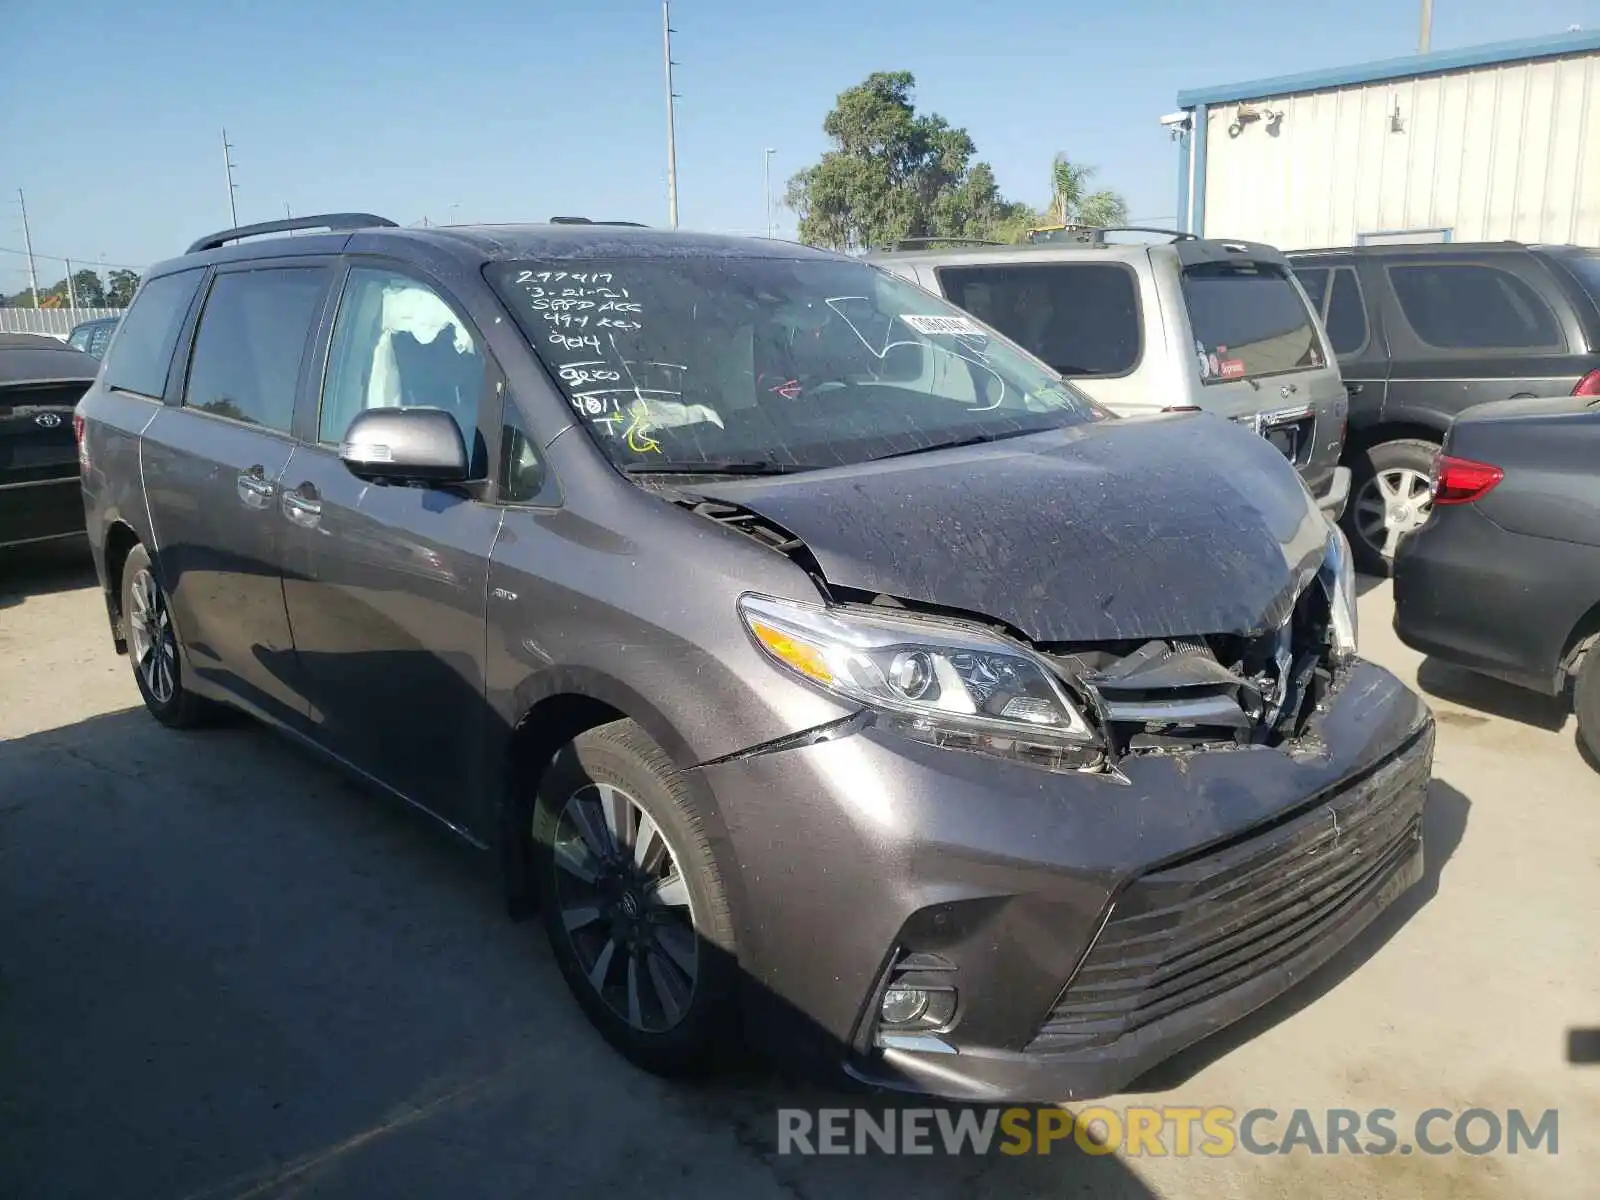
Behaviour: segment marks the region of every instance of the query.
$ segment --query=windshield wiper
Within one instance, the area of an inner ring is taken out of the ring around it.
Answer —
[[[627,464],[621,468],[627,474],[748,475],[754,476],[788,474],[818,469],[809,465],[786,464],[765,460],[713,460],[699,461],[670,461]]]
[[[1022,429],[988,433],[877,456],[870,461],[880,461],[901,457],[984,444],[1014,437],[1026,436],[1050,431],[1046,429]]]

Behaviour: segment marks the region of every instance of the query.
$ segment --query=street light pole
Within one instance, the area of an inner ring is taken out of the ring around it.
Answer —
[[[1431,35],[1432,0],[1421,0],[1421,18],[1418,49],[1418,53],[1427,53],[1430,49]]]
[[[677,177],[675,147],[675,104],[676,94],[673,89],[671,46],[670,0],[662,0],[664,49],[664,62],[667,108],[667,147],[668,169],[667,181],[669,218],[669,227],[676,229],[678,222]]]
[[[231,146],[227,139],[226,131],[224,127],[221,132],[225,164],[225,171],[230,209],[231,228],[238,228],[236,208],[236,192],[237,186],[234,181],[232,173],[234,165],[231,160]]]
[[[769,147],[764,150],[763,161],[763,178],[765,217],[765,236],[769,239],[773,237],[771,187],[770,182],[770,166],[772,157],[776,152],[775,148]]]
[[[39,307],[39,301],[35,261],[31,240],[31,232],[28,219],[23,189],[19,187],[17,192],[21,211],[27,258],[31,297],[34,309]]]

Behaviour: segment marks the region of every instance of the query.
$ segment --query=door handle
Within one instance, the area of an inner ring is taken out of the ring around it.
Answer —
[[[239,475],[236,482],[239,498],[246,506],[258,509],[264,508],[276,491],[275,483],[265,478],[263,468],[257,467]]]
[[[1359,394],[1363,391],[1364,384],[1360,383],[1346,383],[1345,388],[1347,395],[1352,396]]]
[[[284,492],[281,498],[281,507],[285,516],[298,525],[308,528],[314,527],[319,523],[322,510],[321,502],[314,494],[309,496],[299,491]]]

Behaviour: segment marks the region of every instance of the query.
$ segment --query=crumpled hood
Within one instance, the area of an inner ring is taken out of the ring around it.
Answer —
[[[1203,414],[1113,420],[977,446],[815,472],[696,486],[696,494],[744,507],[783,526],[807,543],[829,583],[999,619],[1039,643],[1266,631],[1280,624],[1324,558],[1328,526],[1290,464],[1263,438],[1219,418]]]

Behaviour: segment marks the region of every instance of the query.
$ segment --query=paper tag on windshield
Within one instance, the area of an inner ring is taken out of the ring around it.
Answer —
[[[914,315],[902,314],[900,319],[915,331],[930,336],[944,335],[963,336],[986,336],[983,330],[973,321],[965,317],[941,315]]]

